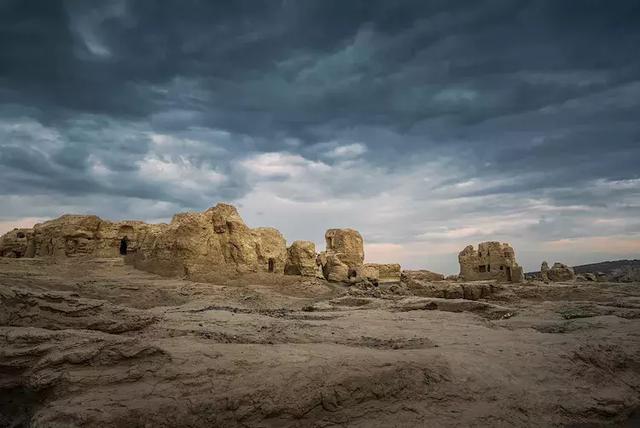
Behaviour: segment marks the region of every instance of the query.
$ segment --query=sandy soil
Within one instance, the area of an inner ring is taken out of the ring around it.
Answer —
[[[482,300],[438,299],[394,287],[348,289],[319,280],[258,274],[217,285],[163,278],[135,270],[118,259],[80,260],[58,263],[32,259],[0,259],[0,426],[202,427],[221,426],[377,427],[432,426],[640,426],[640,284],[585,283],[546,285],[540,283],[496,288],[492,295]]]

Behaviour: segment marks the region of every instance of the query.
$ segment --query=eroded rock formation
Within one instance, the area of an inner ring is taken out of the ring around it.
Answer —
[[[480,243],[477,252],[472,245],[467,246],[464,250],[459,253],[460,274],[460,278],[467,281],[482,280],[498,280],[512,282],[523,282],[523,270],[516,262],[514,249],[508,244],[492,241]]]

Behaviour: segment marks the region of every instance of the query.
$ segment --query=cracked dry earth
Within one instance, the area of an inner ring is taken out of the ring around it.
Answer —
[[[32,259],[0,259],[0,426],[68,427],[73,426],[127,427],[309,426],[438,426],[639,426],[640,418],[640,284],[531,284],[497,287],[492,295],[478,301],[434,298],[382,288],[372,294],[307,278],[257,275],[218,285],[163,278],[135,270],[118,259],[54,262]]]

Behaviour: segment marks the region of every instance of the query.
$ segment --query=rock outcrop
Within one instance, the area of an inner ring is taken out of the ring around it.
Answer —
[[[459,257],[460,271],[459,278],[467,281],[484,280],[497,280],[511,282],[522,282],[524,278],[522,269],[516,262],[514,249],[508,244],[493,241],[489,242],[480,243],[477,252],[472,245],[467,246],[464,250],[459,253]]]
[[[287,249],[287,259],[285,265],[285,274],[290,275],[313,276],[318,276],[318,267],[316,262],[317,256],[314,242],[308,241],[302,241],[298,240],[293,242]]]
[[[140,269],[168,276],[183,276],[193,279],[199,279],[213,272],[222,275],[252,272],[263,272],[284,273],[287,251],[285,239],[275,228],[261,228],[251,229],[245,224],[235,208],[227,204],[219,204],[203,212],[189,212],[175,215],[170,224],[141,242],[140,248],[131,259],[134,266]]]
[[[541,266],[541,276],[544,281],[559,282],[568,281],[572,281],[576,279],[576,277],[573,268],[570,267],[562,263],[556,262],[550,269],[547,263],[548,262],[544,261]]]

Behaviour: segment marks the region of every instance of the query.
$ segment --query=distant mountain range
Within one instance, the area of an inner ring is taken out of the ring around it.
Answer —
[[[640,260],[636,259],[631,260],[624,260],[608,261],[588,264],[576,266],[573,267],[576,274],[589,273],[602,272],[608,274],[618,271],[622,269],[636,268],[640,268]]]
[[[593,273],[601,272],[608,275],[623,271],[627,271],[631,270],[640,269],[640,260],[637,259],[625,260],[607,261],[582,265],[572,266],[576,274]],[[527,275],[535,275],[540,274],[540,271],[536,271],[532,272],[528,272]]]

